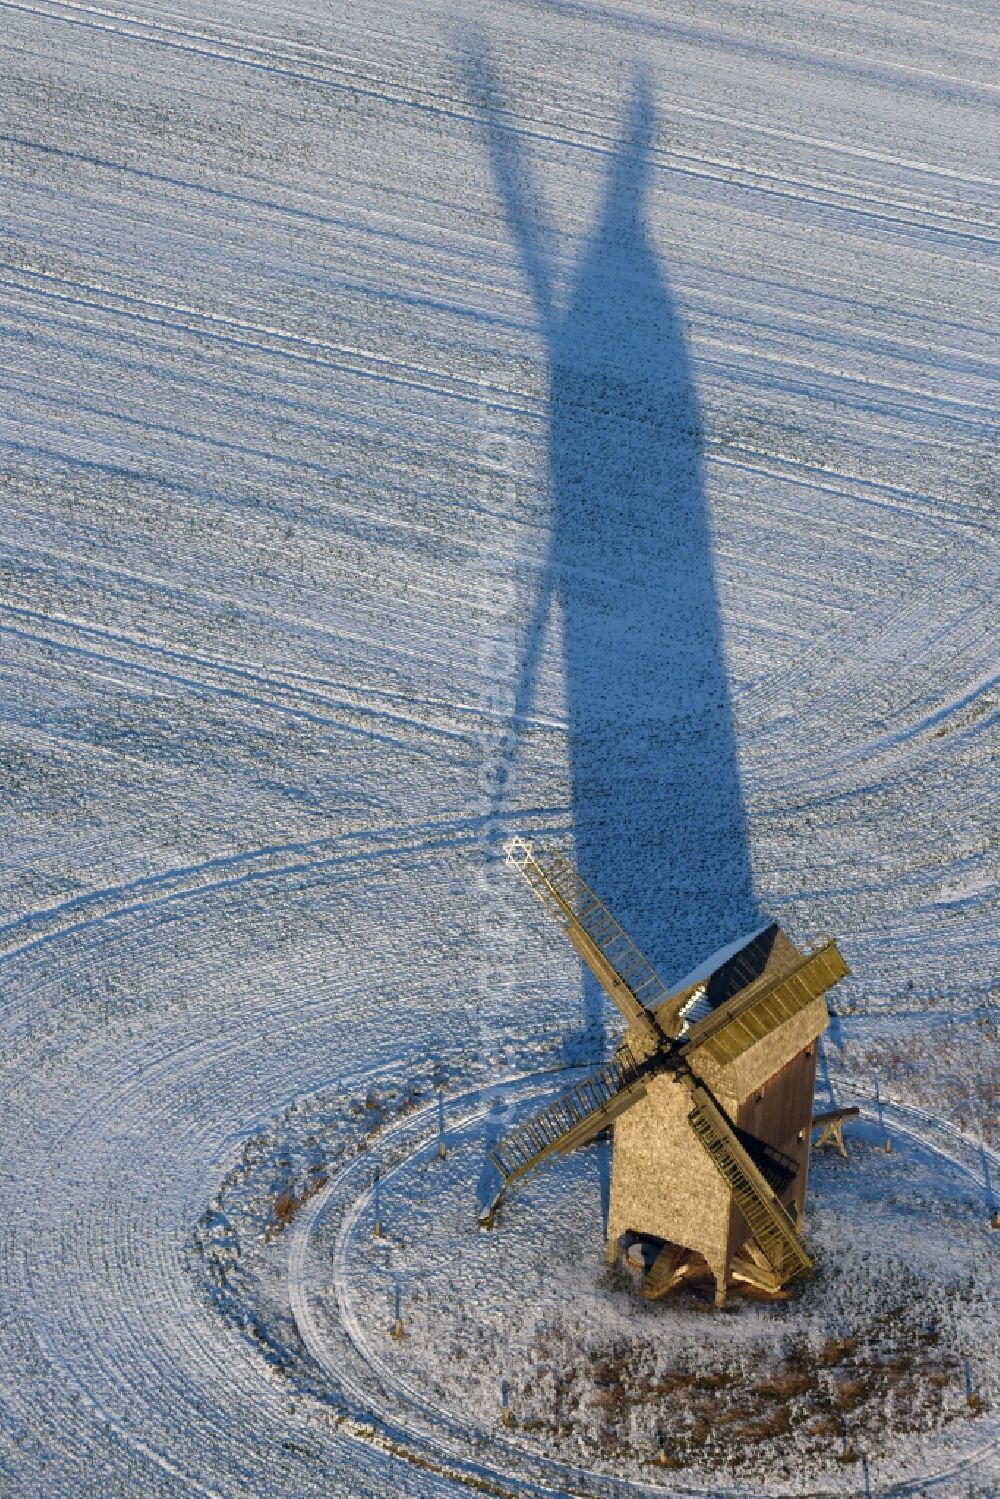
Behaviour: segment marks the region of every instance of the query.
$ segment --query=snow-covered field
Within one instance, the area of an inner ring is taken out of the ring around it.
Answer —
[[[981,1496],[1000,1484],[989,1390],[996,1390],[997,1096],[996,919],[998,152],[996,6],[936,3],[755,7],[712,0],[335,6],[0,0],[0,409],[3,859],[0,874],[0,1350],[0,1492],[15,1495],[410,1495],[602,1490],[613,1456],[556,1479],[540,1446],[516,1457],[504,1427],[475,1446],[409,1419],[377,1365],[396,1358],[452,1409],[461,1392],[418,1328],[366,1365],[349,1333],[385,1341],[383,1289],[340,1294],[321,1209],[364,1130],[445,1082],[449,1099],[594,1056],[615,1027],[496,850],[508,830],[565,845],[667,979],[771,913],[797,938],[832,930],[852,966],[825,1049],[832,1077],[942,1121],[940,1152],[899,1158],[898,1208],[919,1261],[967,1283],[967,1304],[950,1319],[961,1397],[943,1446],[978,1458],[929,1487],[886,1406],[834,1487]],[[538,1187],[574,1216],[508,1218],[501,1241],[455,1257],[455,1340],[465,1297],[527,1349],[538,1321],[574,1327],[572,1278],[556,1275],[567,1232],[615,1337],[628,1314],[603,1281],[590,1152]],[[217,1219],[235,1200],[257,1231],[233,1299],[214,1295],[208,1263],[230,1231]],[[818,1175],[811,1237],[842,1249],[866,1193],[836,1189],[832,1161]],[[721,1490],[705,1466],[635,1470],[624,1457],[618,1477],[665,1492]],[[300,1340],[315,1286],[319,1251],[328,1261],[327,1356]],[[447,1214],[461,1211],[459,1146],[442,1170]],[[441,1296],[449,1261],[439,1227],[430,1273]],[[494,1252],[508,1277],[471,1288]],[[825,1293],[816,1285],[795,1306],[815,1321]],[[296,1353],[293,1370],[272,1357],[270,1330]],[[272,1327],[239,1323],[255,1295]],[[866,1243],[893,1207],[871,1201]],[[470,1382],[469,1422],[488,1408]],[[342,1388],[327,1365],[344,1348]]]

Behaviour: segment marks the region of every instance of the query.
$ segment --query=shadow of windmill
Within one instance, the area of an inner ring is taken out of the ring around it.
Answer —
[[[760,924],[750,861],[703,479],[701,421],[683,332],[646,217],[655,110],[646,74],[635,74],[619,141],[609,152],[600,208],[566,296],[559,299],[540,206],[496,70],[480,46],[468,77],[470,93],[477,100],[493,178],[531,290],[544,341],[549,379],[548,470],[552,523],[533,615],[524,644],[515,713],[520,722],[535,704],[545,627],[556,601],[561,611],[576,865],[667,977],[678,977],[718,947]],[[604,997],[588,974],[582,1023],[592,1053],[604,1046]]]

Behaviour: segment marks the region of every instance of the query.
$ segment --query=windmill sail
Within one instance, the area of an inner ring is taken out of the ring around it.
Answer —
[[[504,1137],[488,1156],[503,1181],[500,1196],[512,1184],[551,1158],[565,1153],[593,1139],[620,1113],[644,1095],[649,1068],[636,1062],[627,1048],[622,1047],[611,1062],[578,1083],[527,1121],[517,1126]]]
[[[660,1041],[665,1033],[651,1012],[671,997],[669,989],[619,923],[563,854],[535,850],[527,840],[516,836],[503,847],[508,861],[518,870],[552,916],[557,920],[587,965],[629,1022],[637,1024],[653,1039]]]
[[[713,1010],[693,1027],[686,1038],[684,1054],[689,1060],[709,1058],[720,1066],[728,1065],[774,1031],[777,1026],[791,1019],[846,975],[849,970],[835,942],[830,938],[810,952],[800,956],[790,969],[770,978],[761,978],[741,993]]]

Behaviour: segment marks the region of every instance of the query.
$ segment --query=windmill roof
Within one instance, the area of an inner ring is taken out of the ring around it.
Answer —
[[[780,930],[776,922],[770,921],[719,949],[689,972],[671,991],[671,998],[704,985],[705,993],[702,1003],[705,1013],[718,1007],[764,974],[793,961],[799,954]]]

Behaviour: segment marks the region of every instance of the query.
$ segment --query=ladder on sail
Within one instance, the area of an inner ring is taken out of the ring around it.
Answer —
[[[574,1086],[527,1121],[513,1128],[488,1155],[503,1179],[504,1189],[552,1156],[562,1154],[594,1137],[620,1113],[645,1092],[645,1074],[624,1046],[612,1061]]]
[[[645,1031],[659,1038],[661,1029],[651,1012],[668,997],[670,991],[647,959],[595,893],[563,854],[538,851],[524,839],[516,836],[504,846],[508,862],[517,868],[551,915],[563,926],[576,949],[629,1021],[638,1022]]]

